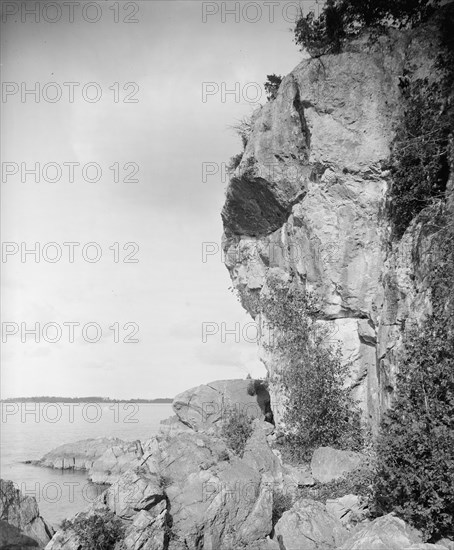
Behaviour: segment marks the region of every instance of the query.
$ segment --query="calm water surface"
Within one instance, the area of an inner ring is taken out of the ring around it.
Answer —
[[[35,497],[38,502],[41,515],[56,528],[64,518],[69,517],[82,510],[99,494],[102,489],[90,483],[83,472],[73,472],[56,470],[23,464],[22,461],[39,459],[50,450],[60,445],[84,439],[111,436],[126,440],[147,440],[158,432],[160,421],[173,415],[171,404],[90,404],[86,403],[74,404],[54,403],[50,404],[38,403],[1,403],[0,436],[1,453],[0,458],[0,477],[14,481],[24,493]]]

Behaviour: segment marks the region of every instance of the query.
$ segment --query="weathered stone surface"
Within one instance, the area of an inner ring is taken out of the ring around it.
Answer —
[[[307,467],[301,466],[294,466],[285,464],[284,469],[284,485],[289,488],[293,486],[299,487],[308,486],[312,486],[316,483],[310,471]]]
[[[404,550],[446,550],[447,547],[439,544],[423,543],[419,543],[421,544],[416,544],[409,547]]]
[[[89,439],[62,445],[52,450],[35,463],[36,465],[58,469],[87,470],[88,478],[95,483],[104,484],[114,483],[124,472],[141,464],[143,456],[143,450],[140,441],[127,442],[116,438],[103,438]]]
[[[341,521],[345,525],[349,525],[353,517],[357,521],[363,521],[365,510],[360,498],[356,495],[350,494],[336,499],[328,499],[326,502],[326,508],[329,513]]]
[[[363,456],[359,453],[334,449],[330,447],[320,447],[314,451],[311,461],[311,471],[314,478],[322,483],[326,483],[339,478],[348,473],[356,469],[361,463]]]
[[[279,274],[281,280],[300,284],[319,293],[325,302],[319,321],[331,322],[342,345],[344,361],[351,364],[350,384],[355,398],[360,400],[366,418],[376,434],[382,412],[389,407],[395,388],[396,364],[400,353],[404,321],[420,321],[430,309],[430,296],[425,282],[429,263],[424,258],[431,238],[423,222],[412,224],[398,245],[390,241],[389,225],[384,213],[391,176],[386,167],[397,125],[404,111],[399,77],[406,73],[411,78],[436,77],[440,30],[436,23],[430,22],[416,30],[402,31],[393,30],[369,43],[366,36],[353,43],[341,55],[325,55],[322,59],[305,59],[283,80],[276,98],[257,110],[252,117],[253,129],[241,161],[228,188],[223,212],[225,261],[235,287],[239,290],[244,307],[256,318],[255,297],[265,291],[270,273]],[[285,366],[280,358],[263,350],[267,337],[262,339],[260,354],[270,374],[270,392],[275,422],[282,423],[283,398],[278,375]],[[422,258],[417,266],[414,257]],[[453,193],[452,183],[447,192]]]
[[[283,475],[281,463],[268,444],[266,436],[266,426],[264,430],[262,421],[254,421],[254,430],[246,444],[243,455],[243,461],[252,468],[260,473],[268,482],[281,483],[283,480]]]
[[[106,449],[104,453],[95,460],[89,470],[88,475],[89,479],[95,483],[114,483],[124,472],[141,464],[143,456],[143,449],[139,440],[131,442],[123,442],[114,445]]]
[[[142,510],[149,510],[165,499],[164,492],[159,479],[157,475],[149,473],[146,468],[138,468],[126,472],[97,499],[97,503],[108,509],[123,519],[130,519]]]
[[[123,541],[117,545],[116,550],[166,550],[168,537],[166,525],[167,519],[166,502],[162,501],[153,509],[153,513],[142,510],[135,516],[133,522],[127,529]]]
[[[402,520],[390,514],[389,514],[368,523],[357,531],[350,537],[344,543],[338,550],[403,550],[407,549],[413,545],[422,543],[422,536],[418,531],[408,525]]]
[[[348,532],[339,520],[330,515],[322,503],[306,499],[298,501],[289,511],[284,513],[275,526],[275,534],[274,538],[279,542],[282,548],[304,550],[333,550],[340,546],[348,536]]]
[[[14,548],[15,545],[26,547],[43,547],[48,543],[53,534],[53,530],[40,515],[37,502],[35,497],[25,496],[17,489],[12,481],[0,479],[0,520],[1,534],[0,536],[1,548]]]
[[[202,534],[204,515],[213,497],[219,481],[214,471],[222,467],[229,455],[225,443],[214,436],[208,437],[205,433],[187,432],[160,442],[158,450],[153,457],[159,469],[159,474],[164,481],[166,495],[169,501],[172,518],[172,531],[177,538],[189,548],[196,548]]]
[[[42,457],[37,463],[37,465],[59,469],[89,470],[92,466],[96,459],[103,455],[106,451],[112,447],[126,443],[117,438],[102,437],[104,438],[94,438],[75,442],[62,445],[52,450]]]
[[[160,433],[167,437],[171,437],[176,435],[180,433],[187,432],[193,430],[189,426],[181,422],[177,415],[175,415],[162,421],[161,421],[159,429]]]
[[[204,428],[222,422],[231,407],[234,407],[255,418],[264,418],[269,400],[269,393],[265,389],[258,395],[248,395],[248,387],[251,380],[224,380],[217,381],[188,390],[175,397],[172,406],[180,421],[196,430]]]
[[[226,465],[218,474],[218,483],[209,484],[214,496],[207,510],[204,518],[203,543],[204,550],[229,550],[238,546],[265,538],[271,532],[272,510],[272,500],[268,485],[261,484],[261,477],[259,473],[248,465],[242,460],[237,459]]]

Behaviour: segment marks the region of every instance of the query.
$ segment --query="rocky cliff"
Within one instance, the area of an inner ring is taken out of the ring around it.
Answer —
[[[50,540],[54,533],[52,527],[46,523],[40,515],[36,498],[23,495],[14,485],[12,481],[0,479],[0,547],[6,550],[10,550],[28,548],[43,548]]]
[[[257,110],[252,117],[253,128],[241,161],[229,183],[223,210],[225,263],[244,306],[259,323],[263,321],[254,309],[255,297],[266,289],[267,279],[272,275],[290,284],[299,284],[318,293],[325,303],[319,321],[328,325],[332,341],[340,341],[344,358],[350,365],[350,383],[355,397],[359,399],[372,429],[376,431],[382,413],[389,405],[395,390],[396,366],[405,324],[419,322],[430,309],[430,295],[426,280],[430,267],[425,258],[433,233],[421,217],[415,218],[399,241],[393,240],[386,212],[391,180],[389,161],[392,144],[404,111],[403,80],[438,79],[437,58],[440,51],[439,15],[422,27],[406,31],[391,30],[378,37],[364,35],[348,45],[343,53],[304,60],[283,80],[276,98]],[[283,365],[266,350],[262,340],[259,352],[270,376],[273,413],[277,421],[283,416],[278,374]],[[453,197],[452,171],[447,190]]]

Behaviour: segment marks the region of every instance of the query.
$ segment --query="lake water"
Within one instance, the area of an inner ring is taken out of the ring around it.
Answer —
[[[173,415],[171,404],[133,404],[117,403],[113,404],[69,403],[1,403],[0,422],[0,478],[12,480],[23,493],[35,497],[38,502],[41,515],[56,528],[65,519],[82,510],[102,492],[102,488],[90,483],[83,472],[63,471],[23,464],[27,460],[37,460],[49,451],[60,445],[84,439],[113,436],[127,441],[137,439],[144,440],[148,439],[157,433],[161,420]]]

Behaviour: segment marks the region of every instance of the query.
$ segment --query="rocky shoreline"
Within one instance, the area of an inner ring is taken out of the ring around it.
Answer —
[[[322,502],[315,498],[300,498],[303,487],[306,495],[315,490],[313,486],[328,483],[356,470],[363,460],[361,454],[324,447],[316,450],[309,465],[296,466],[285,463],[275,445],[275,426],[265,421],[266,403],[247,393],[248,381],[233,380],[217,382],[189,390],[176,397],[173,404],[175,415],[163,423],[159,434],[145,442],[126,442],[113,438],[99,438],[61,446],[48,453],[36,464],[45,467],[72,467],[86,471],[91,481],[108,483],[109,487],[85,510],[75,517],[116,517],[123,527],[123,536],[115,545],[115,550],[284,550],[454,550],[454,543],[446,540],[436,545],[423,543],[422,534],[391,514],[371,521],[367,516],[367,506],[358,495],[348,494]],[[79,550],[83,548],[76,532],[68,528],[58,530],[54,535],[41,518],[34,499],[20,495],[10,482],[2,482],[9,496],[6,503],[2,493],[2,521],[8,524],[7,536],[13,527],[22,535],[33,539],[35,546],[49,550]],[[241,457],[230,449],[220,431],[223,420],[222,410],[233,405],[251,413],[252,431]],[[20,548],[13,537],[0,548]],[[286,510],[278,508],[283,497],[292,501]]]

